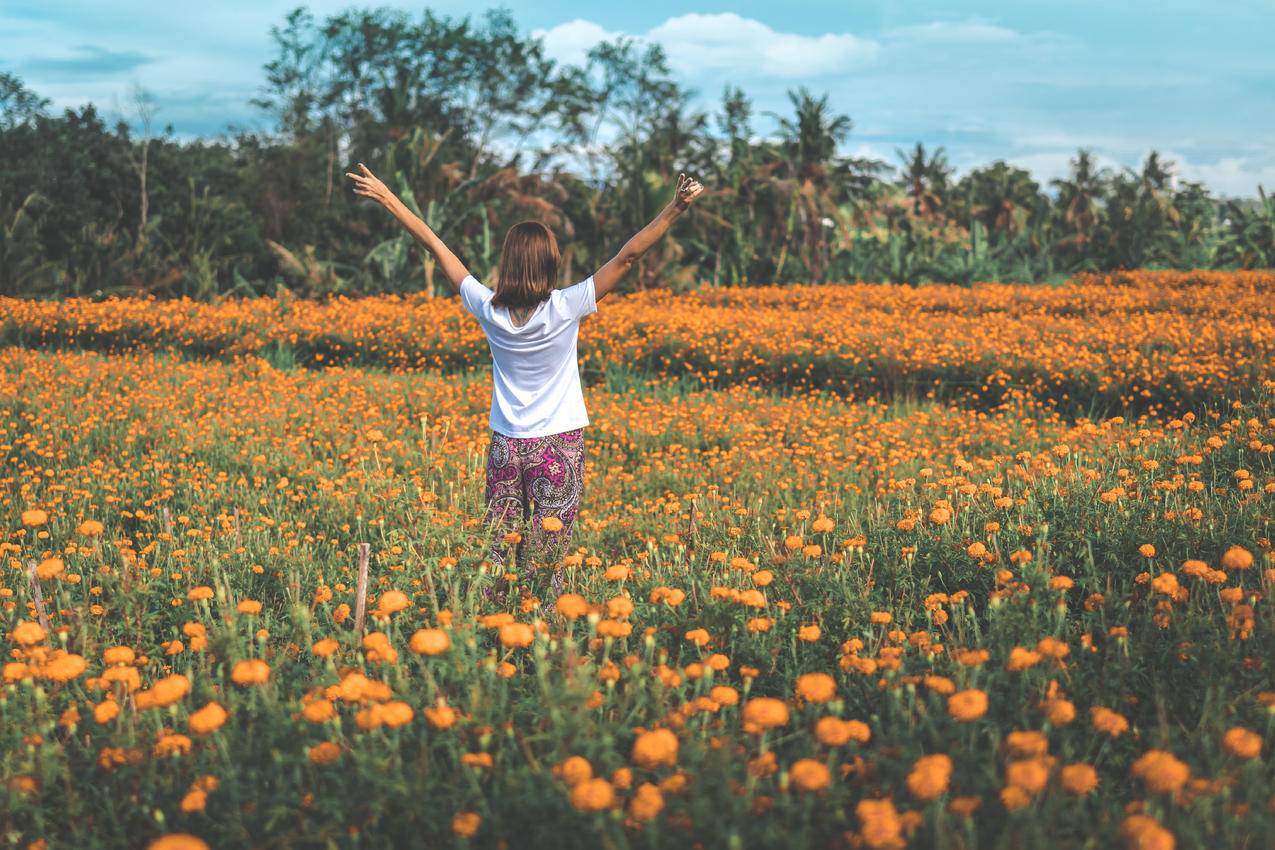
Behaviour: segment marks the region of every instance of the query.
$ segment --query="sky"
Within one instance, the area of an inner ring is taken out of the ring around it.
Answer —
[[[801,86],[829,95],[831,106],[855,120],[844,152],[896,161],[896,149],[913,145],[942,146],[959,172],[1000,158],[1027,168],[1042,182],[1063,175],[1078,147],[1088,147],[1110,168],[1135,167],[1152,147],[1177,164],[1178,174],[1228,196],[1254,196],[1259,183],[1275,191],[1275,0],[1047,0],[936,2],[932,0],[851,0],[599,3],[446,0],[428,5],[437,13],[461,17],[503,4],[523,29],[543,38],[551,58],[577,62],[595,42],[623,35],[664,45],[677,80],[696,92],[696,106],[715,110],[725,83],[739,85],[754,99],[759,134],[774,129],[767,112],[789,113],[787,91]],[[224,0],[201,3],[58,0],[0,0],[0,70],[15,73],[58,109],[94,102],[108,118],[128,117],[130,88],[139,83],[157,98],[156,125],[171,124],[177,137],[217,136],[231,125],[266,129],[270,120],[249,103],[264,81],[262,67],[274,54],[270,31],[299,2]],[[319,18],[351,6],[392,6],[417,14],[423,3],[356,3],[319,0],[305,4]]]

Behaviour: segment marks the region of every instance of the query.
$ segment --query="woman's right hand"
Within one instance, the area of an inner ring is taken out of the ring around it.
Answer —
[[[345,175],[354,181],[354,194],[371,198],[384,205],[392,198],[393,194],[384,183],[371,172],[363,163],[359,163],[358,167],[363,172],[359,174],[348,171]]]
[[[705,189],[697,180],[689,177],[684,173],[679,173],[674,202],[679,211],[685,211],[690,205]]]

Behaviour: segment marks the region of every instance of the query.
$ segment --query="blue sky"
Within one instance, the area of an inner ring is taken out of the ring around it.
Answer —
[[[846,150],[893,160],[895,148],[919,141],[943,147],[961,170],[1001,157],[1022,165],[1044,180],[1063,173],[1077,146],[1090,147],[1110,166],[1135,165],[1153,146],[1178,163],[1180,173],[1230,195],[1253,195],[1259,182],[1275,190],[1275,0],[1156,0],[1037,0],[1033,2],[934,2],[930,0],[812,0],[808,2],[646,2],[606,4],[540,0],[503,3],[526,30],[542,35],[552,56],[570,62],[597,40],[621,34],[664,44],[678,79],[696,90],[704,107],[716,106],[725,82],[737,83],[754,97],[758,111],[787,111],[786,90],[800,85],[829,93],[835,108],[851,115],[857,125]],[[58,108],[93,101],[109,116],[126,114],[129,88],[137,81],[157,95],[159,124],[171,123],[179,136],[216,135],[229,125],[264,126],[264,118],[248,102],[262,84],[262,65],[273,55],[269,32],[295,4],[258,0],[219,0],[200,4],[127,0],[91,4],[78,0],[0,0],[0,70],[15,72]],[[306,4],[319,17],[351,5],[391,5],[416,13],[421,3],[355,4],[323,0]],[[480,13],[493,3],[448,1],[430,4],[444,14]],[[761,117],[756,129],[769,132],[771,122]]]

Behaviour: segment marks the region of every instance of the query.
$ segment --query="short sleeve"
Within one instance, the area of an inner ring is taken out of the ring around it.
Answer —
[[[581,282],[560,290],[562,302],[568,315],[576,319],[580,319],[597,311],[594,278],[590,276]]]
[[[465,308],[476,317],[480,315],[483,307],[493,296],[493,292],[485,286],[478,282],[472,275],[468,275],[462,280],[459,291],[461,300]]]

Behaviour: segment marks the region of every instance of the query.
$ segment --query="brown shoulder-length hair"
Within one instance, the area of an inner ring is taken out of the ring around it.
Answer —
[[[559,248],[553,232],[540,221],[528,220],[517,223],[509,229],[504,241],[497,271],[496,289],[492,305],[517,308],[534,307],[549,297],[557,280],[560,260]]]

